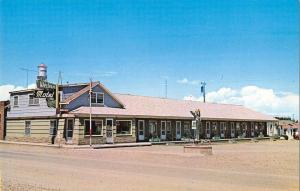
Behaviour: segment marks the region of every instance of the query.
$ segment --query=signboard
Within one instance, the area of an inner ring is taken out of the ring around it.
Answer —
[[[47,104],[48,108],[49,107],[57,108],[58,103],[57,105],[56,94],[56,84],[51,83],[40,79],[39,78],[36,82],[37,88],[40,90],[35,90],[34,93],[34,97],[37,98],[46,98]]]
[[[34,97],[37,98],[51,98],[55,99],[56,95],[55,94],[55,90],[49,89],[43,89],[41,90],[35,90],[34,93]]]
[[[36,82],[37,88],[42,89],[51,89],[55,90],[56,89],[56,85],[52,83],[42,80],[37,80]]]
[[[192,124],[192,129],[197,129],[197,125],[195,124],[197,124],[195,119],[194,121],[193,119]]]

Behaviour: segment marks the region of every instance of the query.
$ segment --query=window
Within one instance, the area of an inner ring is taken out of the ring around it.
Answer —
[[[13,99],[13,106],[18,106],[18,96],[14,96]]]
[[[131,134],[131,130],[132,122],[129,120],[117,120],[116,129],[117,127],[117,134],[122,135]]]
[[[50,123],[50,130],[49,134],[52,135],[56,135],[57,133],[57,120],[51,120]]]
[[[25,135],[30,135],[31,133],[31,121],[25,121]]]
[[[186,132],[190,132],[190,127],[188,126],[190,126],[189,123],[190,122],[184,122],[184,131]]]
[[[167,134],[170,134],[171,132],[171,121],[167,121],[166,130],[167,130]]]
[[[102,135],[103,121],[101,120],[92,120],[91,136],[92,135]],[[90,133],[90,120],[85,120],[85,135],[89,135]]]
[[[35,98],[33,95],[29,95],[29,105],[38,105],[39,103],[39,98]]]
[[[103,104],[104,102],[104,94],[102,93],[94,93],[96,92],[92,93],[91,98],[91,102],[97,104]]]

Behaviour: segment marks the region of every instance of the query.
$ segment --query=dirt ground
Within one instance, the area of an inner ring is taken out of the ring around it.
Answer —
[[[218,144],[213,146],[213,155],[200,155],[196,153],[183,153],[183,146],[155,146],[128,148],[100,149],[96,150],[88,149],[66,149],[0,144],[0,189],[7,190],[108,190],[120,190],[124,191],[131,190],[199,190],[203,191],[210,190],[273,190],[299,190],[299,141],[262,141],[257,143]]]

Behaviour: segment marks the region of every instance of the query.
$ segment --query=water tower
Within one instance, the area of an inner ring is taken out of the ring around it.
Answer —
[[[37,78],[38,80],[42,80],[46,81],[47,79],[47,65],[43,64],[45,63],[40,63],[42,64],[38,65],[38,74]]]

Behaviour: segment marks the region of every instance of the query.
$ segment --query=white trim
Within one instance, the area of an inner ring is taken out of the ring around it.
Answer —
[[[73,125],[72,132],[72,137],[70,137],[72,141],[74,132],[74,127],[75,123],[74,125],[75,120],[72,118],[67,118],[66,121],[67,121],[66,124],[66,135],[65,135],[68,142],[68,129],[69,121],[73,120],[72,121]]]
[[[114,119],[112,118],[106,118],[105,121],[105,133],[106,133],[105,137],[106,143],[113,143],[114,141],[114,128],[113,130],[114,124]],[[107,121],[112,121],[112,126],[111,127],[112,129],[111,130],[112,134],[110,138],[109,136],[110,139],[108,139],[107,134]]]
[[[161,121],[161,126],[160,131],[161,129],[160,134],[160,139],[165,140],[166,138],[167,133],[166,130],[167,130],[167,126],[166,121]],[[163,122],[165,124],[164,128],[165,126],[164,130],[165,134],[163,135],[162,136],[163,129],[162,131],[163,124],[162,126]]]
[[[138,120],[138,129],[137,127],[138,131],[137,130],[138,133],[138,140],[143,141],[144,141],[145,137],[145,120]],[[143,122],[143,134],[140,139],[140,122]]]
[[[128,135],[132,135],[132,127],[133,125],[132,120],[116,120],[116,136],[122,136],[126,135],[124,136]],[[117,131],[117,122],[119,121],[130,121],[131,122],[130,133],[131,134],[118,134]]]
[[[94,119],[90,120],[93,122],[94,121],[101,121],[102,123],[101,134],[99,135],[93,135],[93,134],[90,136],[95,137],[102,137],[103,135],[103,128],[104,126],[103,119]],[[89,134],[85,134],[85,127],[86,129],[85,124],[86,124],[85,121],[91,121],[88,119],[84,119],[84,137],[89,137],[90,135]]]
[[[175,124],[176,138],[177,139],[181,139],[182,136],[180,135],[182,134],[181,131],[182,126],[181,125],[181,121],[176,121]],[[177,130],[178,126],[177,126],[179,123],[179,134],[177,134]],[[178,135],[180,136],[177,136]]]

